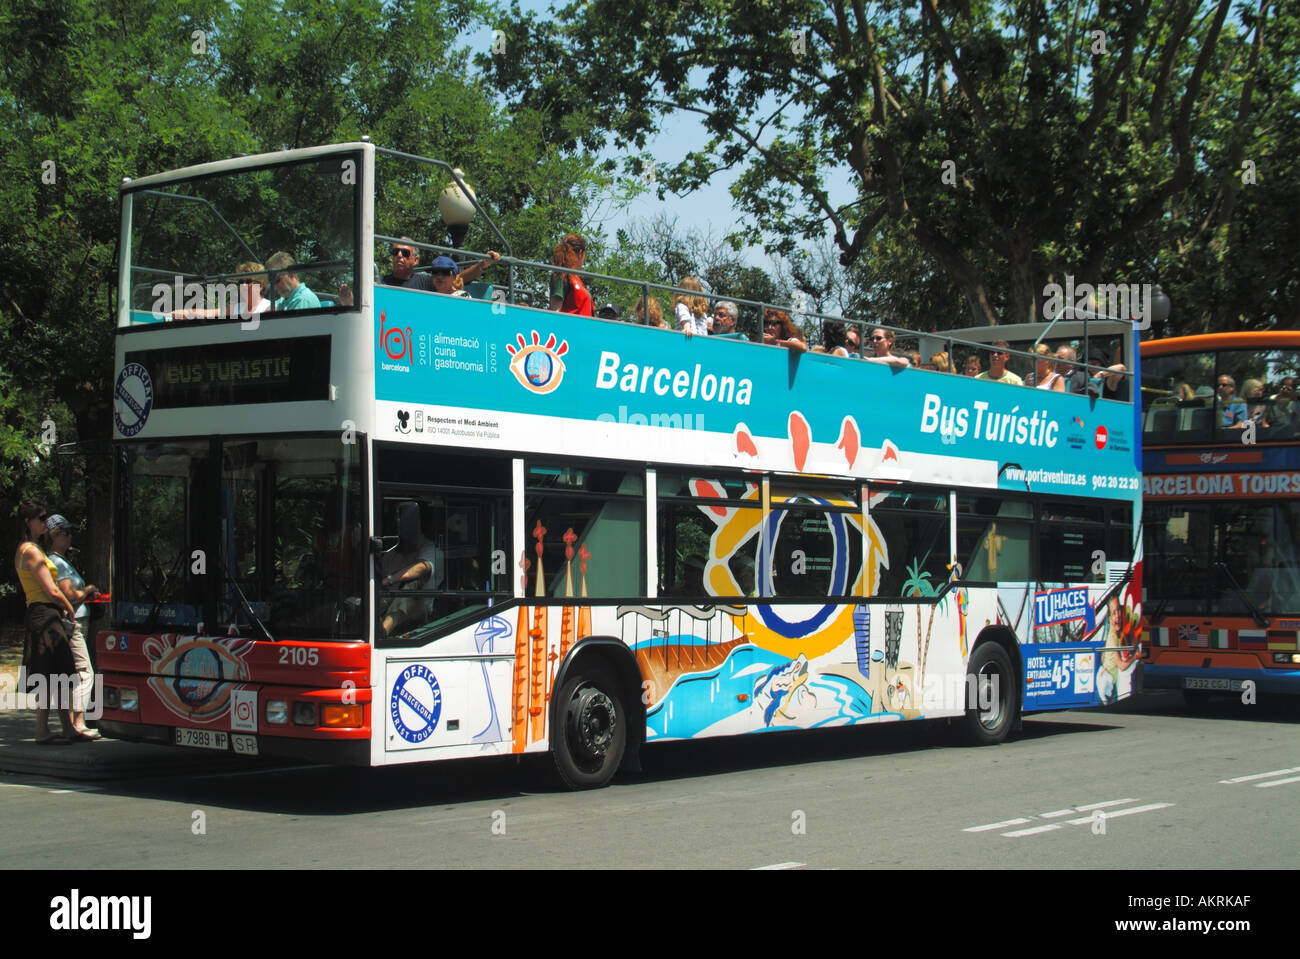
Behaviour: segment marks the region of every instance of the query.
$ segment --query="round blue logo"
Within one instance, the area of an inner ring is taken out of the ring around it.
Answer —
[[[420,743],[429,738],[437,727],[441,710],[441,691],[436,677],[425,665],[410,665],[400,673],[394,684],[390,699],[390,716],[395,730],[402,739],[410,743]]]
[[[125,365],[117,378],[114,394],[114,410],[115,424],[118,432],[127,437],[133,436],[145,426],[151,410],[154,397],[153,385],[147,369],[139,363],[132,362]]]
[[[543,387],[551,380],[554,374],[554,364],[550,356],[545,352],[539,350],[529,354],[524,360],[524,375],[531,384],[536,387]]]

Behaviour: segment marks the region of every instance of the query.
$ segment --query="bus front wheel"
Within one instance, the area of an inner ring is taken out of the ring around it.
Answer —
[[[612,676],[601,670],[578,670],[565,681],[557,694],[561,709],[557,717],[558,727],[552,735],[552,752],[558,775],[569,789],[599,788],[609,783],[622,761],[627,739],[627,713],[621,701],[617,685]]]
[[[975,649],[968,662],[966,687],[968,700],[962,722],[963,738],[972,745],[993,745],[1003,741],[1014,724],[1018,708],[1018,699],[1015,674],[1006,651],[995,642],[985,642]]]

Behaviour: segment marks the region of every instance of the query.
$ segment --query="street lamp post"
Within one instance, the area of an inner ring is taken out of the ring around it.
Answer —
[[[463,243],[470,224],[475,215],[475,207],[471,197],[475,196],[472,189],[465,183],[462,171],[458,168],[453,170],[456,178],[439,194],[438,204],[440,215],[449,232],[452,246],[459,249]],[[460,184],[464,184],[463,191]]]

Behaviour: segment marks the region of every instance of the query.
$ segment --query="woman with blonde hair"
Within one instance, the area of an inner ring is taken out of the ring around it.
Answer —
[[[931,355],[929,362],[930,362],[936,371],[944,373],[951,372],[949,360],[949,354],[945,351],[940,351]]]
[[[557,272],[552,273],[548,309],[590,317],[594,315],[593,300],[577,273]],[[553,253],[552,263],[568,270],[580,270],[584,264],[587,244],[583,237],[572,233],[567,235],[557,244]]]
[[[696,277],[687,276],[682,278],[678,284],[680,288],[700,294],[696,295],[678,294],[674,299],[673,305],[676,322],[676,328],[689,336],[694,334],[707,335],[709,331],[709,313],[707,300],[703,294],[703,286]]]
[[[1065,378],[1056,369],[1056,356],[1045,343],[1039,343],[1035,349],[1035,368],[1026,379],[1024,385],[1043,390],[1058,392],[1065,392]]]

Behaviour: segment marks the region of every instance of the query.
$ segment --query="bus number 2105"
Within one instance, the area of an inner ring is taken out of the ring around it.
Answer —
[[[316,666],[319,661],[319,652],[317,648],[291,647],[281,647],[279,664],[303,666]]]

